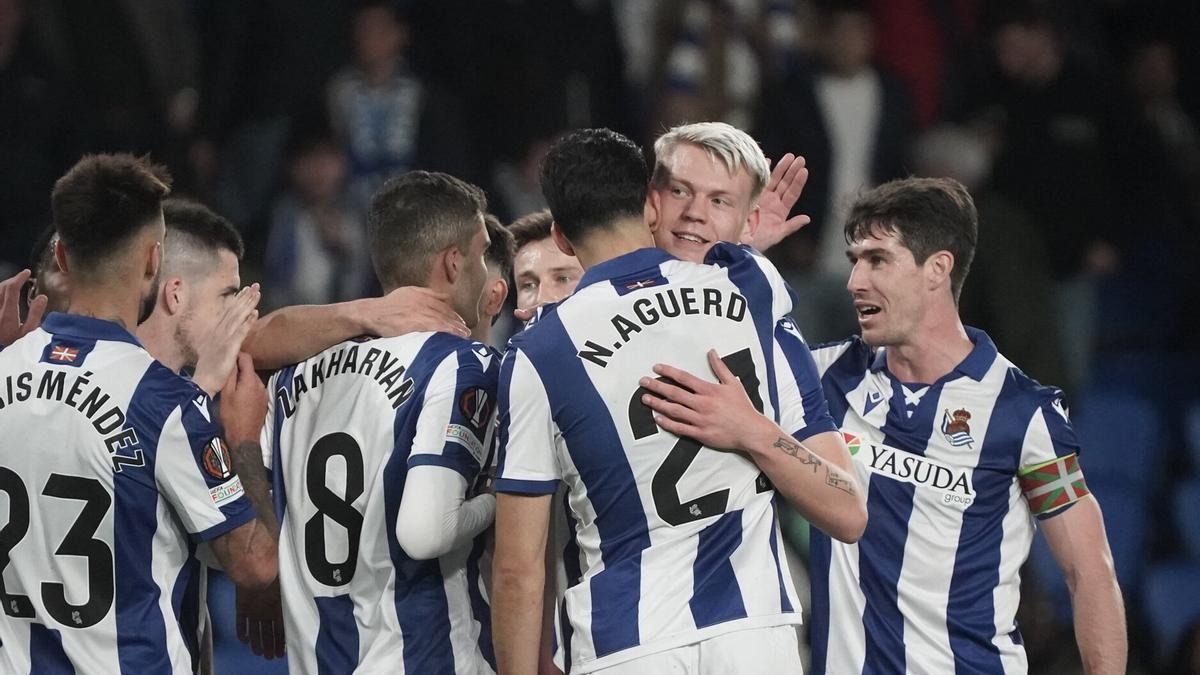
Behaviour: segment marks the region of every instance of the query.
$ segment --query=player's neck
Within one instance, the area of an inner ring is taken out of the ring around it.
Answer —
[[[974,346],[957,315],[955,313],[952,318],[929,321],[909,340],[904,343],[887,347],[887,368],[895,376],[903,382],[932,384],[955,369],[971,352]]]
[[[187,362],[174,337],[176,333],[175,327],[163,312],[156,310],[147,320],[137,327],[136,335],[153,358],[178,374]]]
[[[576,256],[582,267],[586,270],[596,265],[637,250],[654,246],[653,236],[641,217],[620,220],[609,228],[593,231],[585,238],[577,244],[572,243]]]
[[[132,333],[136,328],[142,302],[138,296],[129,294],[130,284],[118,284],[88,285],[72,283],[67,311],[68,313],[100,319],[116,323]]]

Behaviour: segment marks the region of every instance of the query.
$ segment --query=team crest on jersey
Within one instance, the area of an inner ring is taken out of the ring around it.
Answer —
[[[954,447],[966,446],[971,449],[974,440],[970,434],[971,429],[968,423],[972,416],[970,412],[965,409],[959,409],[951,413],[947,408],[944,413],[941,429],[947,441]]]
[[[475,429],[482,429],[491,416],[492,406],[491,396],[482,388],[476,387],[464,391],[459,402],[460,411]]]
[[[232,477],[234,473],[228,449],[224,441],[219,437],[214,437],[206,446],[202,457],[203,467],[210,476],[219,480],[226,480]]]

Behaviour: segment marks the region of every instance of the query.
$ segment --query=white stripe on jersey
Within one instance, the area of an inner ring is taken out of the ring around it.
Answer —
[[[680,263],[658,250],[644,249],[592,267],[573,295],[512,341],[501,376],[501,460],[498,491],[550,494],[560,479],[566,484],[584,571],[582,582],[567,590],[565,602],[570,620],[569,671],[584,673],[664,649],[745,628],[800,623],[799,604],[782,560],[770,548],[778,536],[772,491],[758,491],[758,467],[739,455],[690,446],[658,428],[636,406],[639,376],[652,375],[651,365],[665,361],[701,376],[710,372],[705,353],[711,348],[728,357],[767,415],[779,421],[784,406],[790,430],[798,434],[834,430],[823,405],[815,371],[798,334],[793,338],[811,370],[803,387],[787,381],[796,375],[775,360],[782,354],[776,342],[777,321],[791,308],[785,285],[768,262],[725,245],[723,267]],[[799,410],[803,391],[817,392],[813,411]],[[721,510],[705,512],[715,494],[726,500]]]
[[[293,673],[344,672],[491,672],[490,645],[481,635],[490,627],[485,606],[481,617],[473,606],[466,569],[471,545],[432,561],[416,561],[406,556],[395,535],[397,512],[408,467],[428,464],[458,472],[472,484],[481,469],[493,433],[495,384],[499,360],[490,348],[443,333],[419,333],[393,338],[345,342],[276,374],[270,382],[271,400],[263,437],[275,487],[277,508],[281,507],[280,578],[286,613],[289,665]]]

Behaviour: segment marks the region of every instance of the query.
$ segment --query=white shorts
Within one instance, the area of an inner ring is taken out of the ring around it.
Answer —
[[[642,675],[653,674],[708,675],[759,674],[801,675],[803,671],[800,656],[796,625],[784,625],[765,628],[750,629],[723,634],[703,641],[663,651],[594,671],[592,675]]]

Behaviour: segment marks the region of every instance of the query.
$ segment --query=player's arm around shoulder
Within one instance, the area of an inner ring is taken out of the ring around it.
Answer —
[[[744,451],[770,479],[777,489],[808,520],[834,538],[850,543],[856,542],[866,528],[867,512],[863,492],[853,472],[843,468],[851,466],[848,450],[839,434],[831,430],[816,432],[799,440],[754,408],[742,384],[711,349],[708,362],[720,382],[712,383],[670,366],[657,365],[654,372],[678,384],[646,377],[639,383],[651,392],[643,396],[643,402],[657,412],[656,420],[660,427],[677,435],[694,438],[708,448]]]

